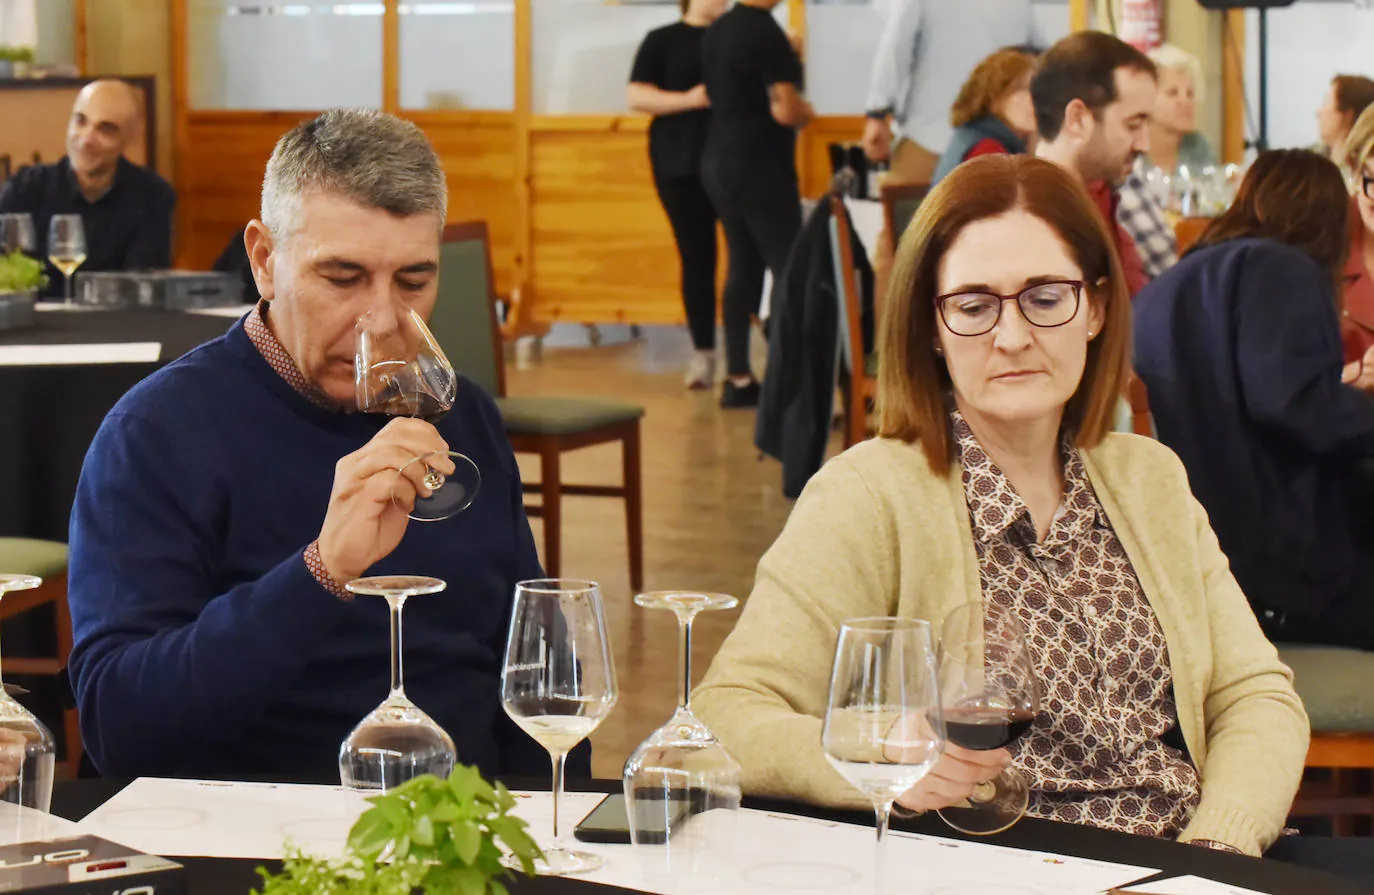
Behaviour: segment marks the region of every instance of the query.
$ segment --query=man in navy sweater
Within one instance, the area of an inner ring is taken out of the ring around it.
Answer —
[[[128,393],[106,418],[86,458],[72,517],[69,591],[75,640],[69,666],[79,704],[85,747],[103,775],[279,776],[336,781],[338,748],[350,729],[388,694],[387,604],[379,598],[349,599],[341,584],[367,573],[428,575],[447,581],[447,591],[408,601],[405,645],[408,696],[453,736],[460,760],[488,773],[547,773],[549,756],[507,719],[499,703],[499,672],[515,582],[542,575],[523,506],[520,477],[495,404],[477,386],[462,378],[454,408],[439,424],[354,413],[354,323],[365,312],[429,314],[436,299],[439,251],[447,200],[444,173],[432,149],[415,126],[378,112],[333,110],[283,136],[267,166],[260,221],[251,222],[244,237],[262,302],[226,334],[167,366]],[[482,488],[467,511],[442,522],[414,526],[390,498],[397,469],[416,456],[450,448],[473,458],[483,475]]]

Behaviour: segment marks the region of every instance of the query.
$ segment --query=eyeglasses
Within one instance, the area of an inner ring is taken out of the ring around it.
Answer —
[[[1374,177],[1365,175],[1360,178],[1362,183],[1362,190],[1365,198],[1374,201]]]
[[[1050,328],[1064,325],[1074,318],[1077,312],[1084,283],[1080,281],[1053,281],[1032,286],[1012,295],[977,292],[953,293],[936,297],[935,301],[944,324],[953,334],[963,336],[979,336],[992,331],[999,323],[1005,301],[1016,301],[1024,318],[1035,327]]]

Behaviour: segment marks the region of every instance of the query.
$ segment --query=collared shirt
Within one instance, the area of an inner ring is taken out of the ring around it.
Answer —
[[[1016,612],[1028,633],[1042,697],[1033,727],[1010,747],[1016,767],[1025,775],[1031,791],[1029,815],[1144,835],[1173,838],[1183,830],[1201,798],[1198,772],[1179,748],[1165,742],[1173,737],[1181,744],[1167,644],[1157,618],[1095,494],[1080,455],[1066,435],[1063,448],[1065,495],[1044,542],[1039,542],[1029,508],[981,446],[957,409],[952,419],[984,597]]]
[[[1176,235],[1155,192],[1149,186],[1142,175],[1144,167],[1140,159],[1118,192],[1116,221],[1132,240],[1142,262],[1145,275],[1150,279],[1157,278],[1177,262],[1177,242]]]
[[[1345,364],[1361,360],[1365,352],[1374,345],[1374,281],[1365,263],[1365,227],[1357,205],[1357,199],[1352,199],[1349,224],[1350,244],[1344,274],[1341,331]]]
[[[889,14],[874,57],[866,108],[870,111],[891,110],[897,135],[916,142],[938,157],[953,134],[949,111],[961,87],[977,64],[997,49],[1019,45],[1042,46],[1042,38],[1036,25],[1031,0],[891,0]]]
[[[82,217],[87,256],[79,271],[115,271],[170,268],[171,261],[171,229],[176,197],[172,187],[154,172],[121,158],[110,190],[93,202],[85,199],[67,157],[53,164],[29,166],[16,174],[0,193],[0,213],[29,213],[34,220],[37,257],[46,258],[49,227],[53,215],[76,214]],[[53,296],[62,294],[63,276],[49,263],[50,284],[43,294]]]
[[[293,390],[322,410],[341,411],[337,404],[307,380],[296,363],[272,332],[265,319],[269,303],[261,301],[244,317],[244,330],[250,341],[269,365]],[[304,550],[304,560],[312,575],[320,585],[340,599],[351,600],[351,596],[329,572],[320,554],[319,543],[317,539]]]

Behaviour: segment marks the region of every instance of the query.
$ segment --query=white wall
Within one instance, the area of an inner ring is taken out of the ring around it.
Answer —
[[[636,51],[646,32],[679,18],[677,3],[608,5],[601,0],[538,0],[533,4],[532,35],[532,110],[537,114],[570,114],[617,113],[626,111],[625,90]]]
[[[1374,77],[1374,9],[1361,9],[1352,2],[1317,2],[1306,0],[1293,6],[1268,11],[1268,72],[1269,144],[1274,148],[1309,146],[1319,140],[1315,117],[1332,77],[1338,74],[1359,74]],[[1258,128],[1259,104],[1259,32],[1258,12],[1251,10],[1246,13],[1246,91],[1254,128]]]
[[[402,0],[400,23],[400,89],[403,109],[450,108],[509,110],[514,109],[514,0]]]
[[[75,62],[72,0],[40,0],[35,4],[38,32],[38,44],[35,51],[35,62],[40,65]]]

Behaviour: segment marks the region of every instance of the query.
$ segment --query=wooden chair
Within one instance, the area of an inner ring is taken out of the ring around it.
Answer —
[[[1132,430],[1135,434],[1153,438],[1155,436],[1146,387],[1142,380],[1132,372],[1128,386],[1128,396],[1131,410]]]
[[[1175,226],[1175,232],[1178,255],[1181,257],[1201,236],[1206,229],[1212,222],[1213,218],[1197,217],[1181,218]]]
[[[510,443],[517,453],[533,453],[540,457],[540,482],[523,484],[526,493],[541,495],[541,503],[525,505],[527,514],[544,521],[544,568],[552,578],[561,575],[562,496],[616,497],[625,501],[630,588],[640,590],[643,584],[643,539],[640,428],[644,407],[623,402],[579,397],[510,397],[505,394],[504,353],[496,312],[488,236],[485,221],[451,225],[445,229],[438,299],[429,326],[457,368],[496,397]],[[561,477],[561,457],[564,452],[615,441],[622,445],[622,485],[565,484]]]
[[[43,584],[35,589],[11,592],[0,599],[0,623],[47,605],[54,606],[57,639],[55,655],[36,657],[5,657],[0,665],[6,678],[16,675],[48,676],[59,677],[64,675],[73,644],[72,626],[67,595],[67,545],[59,542],[22,538],[0,538],[0,573],[33,575],[43,579]],[[64,709],[62,735],[65,749],[65,760],[70,776],[75,777],[83,749],[77,709]]]
[[[881,198],[883,205],[887,231],[891,236],[894,251],[919,206],[931,189],[931,184],[927,183],[908,184],[904,183],[884,184],[881,188]]]
[[[850,374],[845,401],[844,445],[846,449],[868,438],[868,403],[877,397],[876,356],[866,352],[863,337],[861,300],[857,273],[853,258],[850,226],[842,196],[832,194],[829,198],[831,205],[831,242],[839,296],[842,301],[846,332],[841,335],[847,337],[843,352],[849,359]]]

